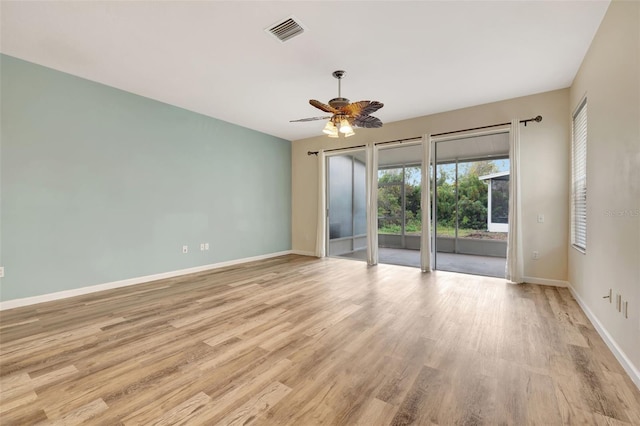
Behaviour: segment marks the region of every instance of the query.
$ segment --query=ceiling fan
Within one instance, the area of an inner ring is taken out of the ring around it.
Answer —
[[[354,135],[353,127],[368,128],[377,128],[382,127],[383,123],[377,118],[370,115],[372,113],[383,107],[383,103],[376,101],[361,101],[350,103],[349,99],[341,97],[341,80],[346,72],[342,70],[338,70],[331,73],[338,81],[338,97],[332,99],[326,104],[316,100],[312,99],[308,102],[313,106],[325,112],[333,114],[329,116],[307,118],[296,120],[292,120],[289,122],[301,122],[330,119],[323,130],[329,137],[337,138],[341,132],[347,137]]]

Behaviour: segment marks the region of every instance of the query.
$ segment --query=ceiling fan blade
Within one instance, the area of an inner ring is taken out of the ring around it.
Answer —
[[[357,127],[366,128],[377,128],[382,127],[383,123],[377,118],[369,115],[359,115],[353,120],[353,124]]]
[[[322,120],[331,118],[331,116],[325,116],[323,117],[314,117],[306,118],[295,120],[290,120],[290,122],[306,122],[311,121]]]
[[[323,103],[319,101],[312,99],[309,102],[311,105],[325,112],[334,114],[338,112],[339,111],[329,105]]]
[[[344,107],[343,110],[350,115],[354,116],[365,115],[369,115],[383,107],[384,105],[383,103],[376,101],[360,101],[352,103]]]

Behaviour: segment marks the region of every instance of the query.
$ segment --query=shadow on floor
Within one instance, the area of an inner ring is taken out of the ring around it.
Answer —
[[[435,269],[447,271],[503,278],[505,277],[506,258],[448,253],[437,253]],[[379,248],[379,262],[381,263],[415,267],[420,267],[420,252],[417,250],[397,249],[391,248]],[[344,254],[337,257],[366,261],[366,250],[360,250],[358,251]]]

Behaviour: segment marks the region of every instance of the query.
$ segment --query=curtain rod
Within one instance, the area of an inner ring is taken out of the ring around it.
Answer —
[[[506,121],[505,123],[501,123],[471,128],[439,133],[430,135],[433,137],[436,136],[442,136],[446,135],[459,133],[476,130],[480,130],[490,128],[508,125],[512,123]],[[417,137],[407,138],[388,141],[374,143],[374,145],[379,145],[399,142],[403,142],[413,140],[421,139],[421,135]],[[539,115],[535,117],[528,119],[520,120],[520,123],[524,123],[526,128],[528,122],[541,122],[543,116]],[[359,145],[355,146],[325,150],[325,152],[330,152],[350,149],[357,148],[366,147],[366,145]],[[317,155],[319,151],[308,151],[307,155]]]
[[[356,145],[358,146],[353,146],[338,148],[330,149],[323,151],[326,152],[331,152],[336,151],[349,150],[357,148],[362,148],[367,146],[365,145]],[[314,155],[318,156],[316,155],[320,152],[318,151],[308,151],[307,154],[309,156]]]
[[[484,126],[477,127],[465,129],[446,132],[439,133],[430,135],[433,137],[459,133],[475,130],[479,130],[496,127],[503,126],[512,124],[509,122],[504,122],[506,123],[501,123]],[[542,117],[543,116],[539,115],[534,118],[520,120],[520,123],[524,123],[526,128],[527,123],[533,121],[538,122],[542,122]]]

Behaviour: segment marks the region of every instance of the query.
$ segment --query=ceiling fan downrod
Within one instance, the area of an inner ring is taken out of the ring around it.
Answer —
[[[337,70],[332,73],[332,74],[334,77],[334,78],[338,79],[338,98],[341,98],[341,81],[342,77],[346,74],[346,71],[342,70]]]
[[[338,81],[338,97],[330,100],[328,104],[334,108],[339,109],[349,104],[350,103],[349,99],[342,98],[341,93],[341,78],[347,73],[343,70],[335,70],[332,74]]]

